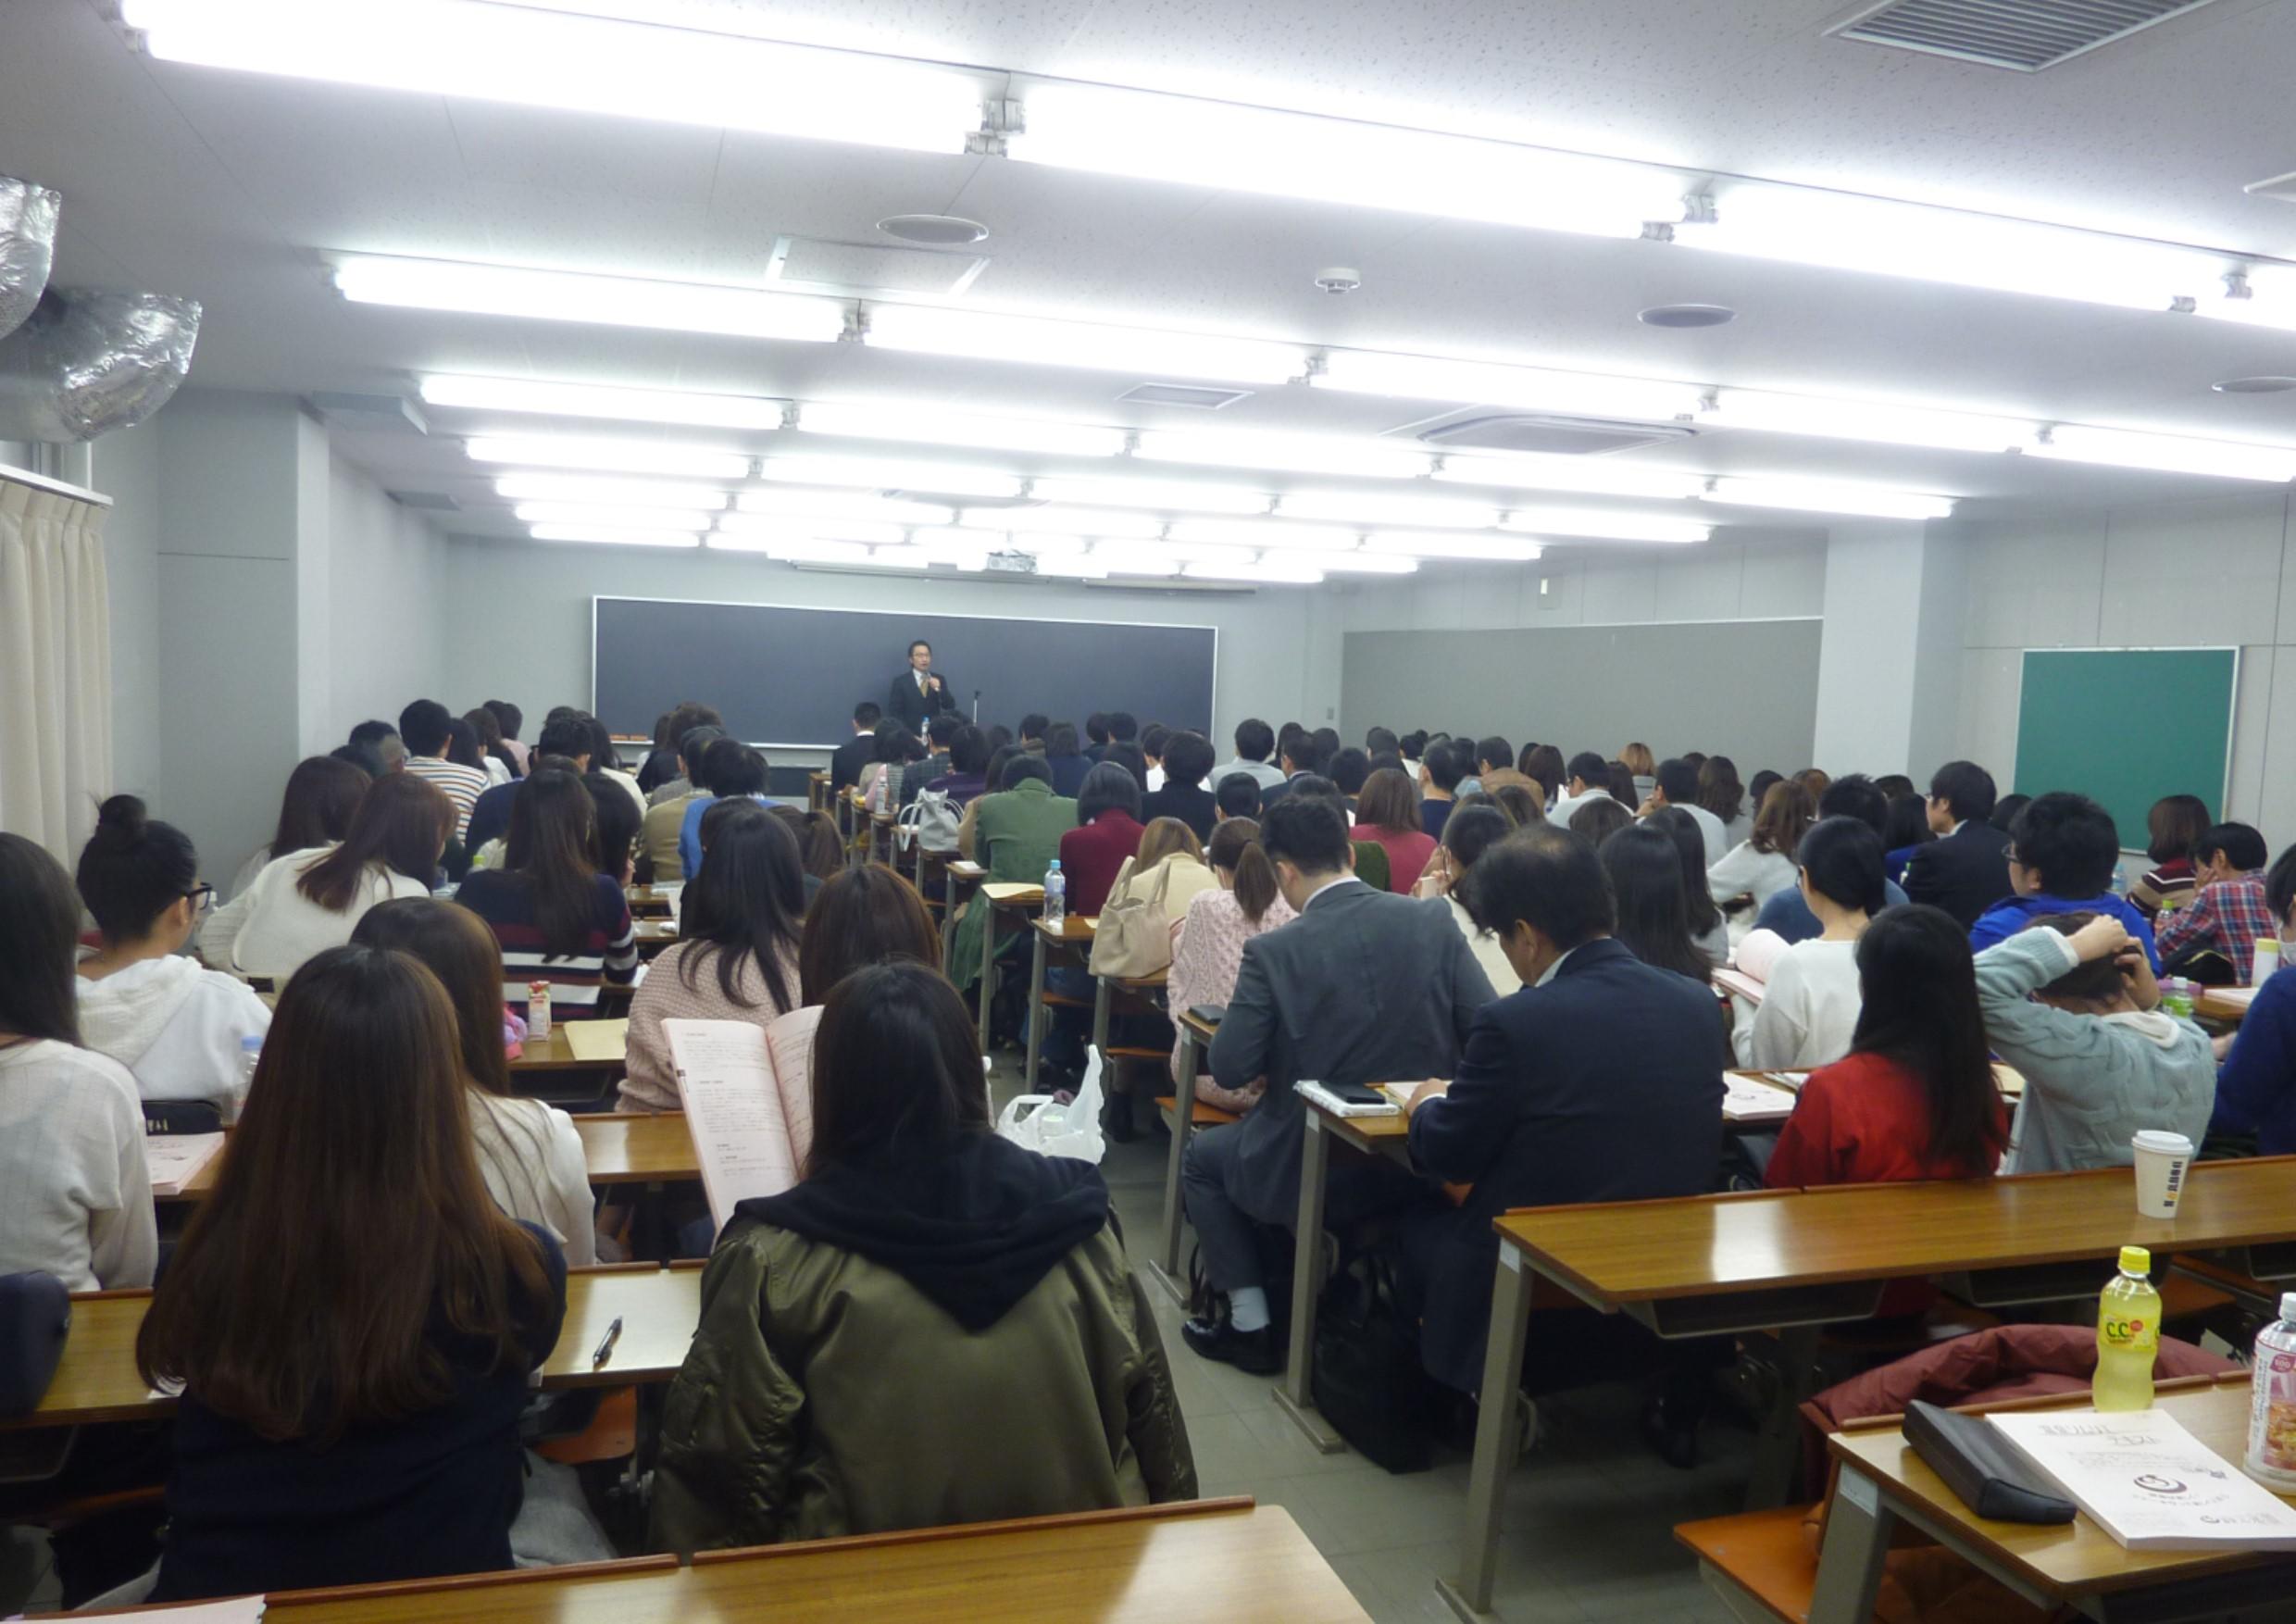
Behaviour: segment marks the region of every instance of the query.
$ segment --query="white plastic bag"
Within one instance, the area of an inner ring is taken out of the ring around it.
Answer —
[[[1048,1156],[1073,1157],[1095,1164],[1102,1162],[1105,1146],[1099,1121],[1102,1108],[1102,1056],[1095,1050],[1090,1054],[1080,1086],[1069,1105],[1057,1105],[1050,1094],[1025,1094],[1011,1100],[996,1122],[997,1134],[1024,1148]]]

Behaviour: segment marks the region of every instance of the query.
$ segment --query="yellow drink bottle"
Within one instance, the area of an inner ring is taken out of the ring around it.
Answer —
[[[2118,1272],[2101,1295],[2098,1327],[2098,1359],[2092,1390],[2093,1406],[2099,1412],[2140,1410],[2152,1407],[2153,1371],[2158,1350],[2162,1298],[2149,1280],[2150,1255],[2147,1248],[2130,1245],[2121,1248]]]

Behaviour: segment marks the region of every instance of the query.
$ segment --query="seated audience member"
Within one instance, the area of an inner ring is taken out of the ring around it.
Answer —
[[[1353,837],[1358,843],[1375,843],[1386,853],[1389,862],[1389,890],[1404,894],[1411,893],[1437,847],[1437,841],[1424,831],[1411,784],[1399,769],[1382,769],[1368,778],[1358,799],[1358,816]]]
[[[1953,761],[1939,768],[1931,779],[1926,810],[1929,826],[1939,838],[1911,853],[1906,861],[1903,882],[1908,900],[1940,908],[1968,927],[1990,906],[2013,893],[2006,864],[2007,834],[1991,820],[1996,807],[1995,783],[1990,774],[1973,762]]]
[[[637,843],[643,819],[628,798],[620,793],[615,781],[606,774],[593,773],[581,781],[592,794],[596,816],[597,871],[613,879],[625,889],[633,880]]]
[[[647,806],[646,795],[639,787],[635,776],[623,768],[610,731],[601,719],[584,713],[580,718],[589,731],[592,741],[591,763],[586,776],[602,774],[618,786],[629,798],[639,818],[643,818]]]
[[[2247,984],[2252,977],[2256,940],[2276,934],[2277,922],[2267,900],[2264,871],[2269,856],[2263,834],[2248,825],[2228,822],[2212,826],[2192,845],[2192,866],[2196,889],[2189,904],[2161,913],[2157,940],[2158,952],[2177,974],[2195,974],[2194,960],[2203,955],[2215,955],[2224,962],[2215,974],[2200,978],[2226,984]]]
[[[364,747],[373,750],[381,759],[380,772],[394,772],[401,769],[406,758],[407,749],[397,730],[386,721],[371,719],[354,726],[348,737],[348,745],[355,747]]]
[[[1913,905],[1884,910],[1856,944],[1862,1006],[1848,1056],[1808,1075],[1766,1167],[1765,1182],[1773,1189],[1991,1176],[2009,1143],[2008,1119],[1994,1075],[1965,928],[1942,910]],[[1880,1306],[1884,1317],[1920,1313],[1935,1295],[1924,1282],[1889,1287]]]
[[[838,982],[866,968],[905,961],[936,971],[942,968],[940,933],[917,892],[903,876],[881,865],[856,865],[829,881],[804,927],[798,951],[799,993],[803,1008],[817,1012]],[[805,1145],[796,1144],[801,1164]]]
[[[1044,755],[1050,720],[1045,715],[1031,712],[1021,718],[1018,728],[1017,742],[1025,752],[1041,756]]]
[[[1143,786],[1145,794],[1154,794],[1165,788],[1166,779],[1164,765],[1165,750],[1174,731],[1159,723],[1152,723],[1141,732],[1139,743],[1147,767],[1147,777]]]
[[[852,717],[853,737],[837,746],[831,756],[830,787],[832,793],[855,786],[865,767],[877,759],[876,732],[882,718],[881,707],[874,701],[863,701],[855,706]]]
[[[855,786],[866,803],[876,793],[879,780],[890,773],[892,783],[883,794],[889,809],[897,793],[899,778],[911,757],[913,736],[900,720],[888,717],[879,722],[875,730],[872,757],[860,768]]]
[[[1120,766],[1131,774],[1143,798],[1148,793],[1145,759],[1136,741],[1112,741],[1103,755],[1102,763]]]
[[[1215,753],[1208,740],[1192,731],[1168,733],[1164,745],[1162,785],[1142,799],[1142,820],[1173,818],[1189,827],[1200,841],[1209,839],[1217,815],[1216,794],[1204,787]]]
[[[802,868],[796,842],[784,823],[769,812],[736,818],[716,830],[700,868],[681,896],[678,942],[655,959],[630,1005],[627,1074],[621,1084],[617,1107],[625,1110],[675,1110],[682,1103],[664,1022],[674,1019],[748,1021],[762,1028],[799,1005],[797,952],[805,912]]]
[[[1667,806],[1653,812],[1643,820],[1666,832],[1674,843],[1681,865],[1689,926],[1692,941],[1708,966],[1716,969],[1729,962],[1730,947],[1728,926],[1707,884],[1703,832],[1680,806]]]
[[[568,769],[580,775],[588,773],[594,755],[589,726],[570,715],[545,722],[541,737],[529,756],[529,774],[539,758],[554,757]],[[511,806],[523,784],[523,778],[510,784],[493,787],[480,795],[473,810],[464,840],[467,849],[474,855],[506,833]]]
[[[1468,765],[1464,759],[1466,748],[1447,741],[1428,745],[1420,774],[1420,819],[1422,831],[1434,840],[1440,841]]]
[[[1290,793],[1292,781],[1304,776],[1321,777],[1329,758],[1317,738],[1292,723],[1278,735],[1277,762],[1284,776],[1281,782],[1263,788],[1262,801],[1264,809],[1271,806]]]
[[[480,706],[468,712],[459,719],[471,729],[481,756],[481,766],[487,776],[490,786],[498,786],[522,776],[516,758],[505,749],[499,720],[493,712]]]
[[[1346,748],[1336,753],[1331,759],[1329,771],[1333,781],[1348,800],[1352,810],[1372,769],[1367,755],[1360,750]]]
[[[1390,891],[1390,868],[1386,848],[1367,839],[1355,841],[1353,831],[1355,815],[1332,781],[1316,773],[1302,774],[1288,786],[1291,793],[1326,800],[1349,826],[1354,877],[1377,891]]]
[[[199,881],[196,857],[190,840],[171,825],[146,819],[144,804],[132,795],[106,799],[77,865],[76,886],[100,933],[97,947],[78,960],[78,1028],[85,1046],[129,1068],[144,1100],[213,1103],[229,1121],[239,1106],[243,1040],[267,1032],[270,1012],[243,982],[182,955],[214,893]]]
[[[1648,791],[1640,787],[1641,782],[1625,762],[1614,760],[1606,764],[1607,793],[1631,810],[1641,807],[1648,798]],[[1654,776],[1649,781],[1654,785]]]
[[[800,1182],[783,1194],[740,1203],[703,1277],[701,1323],[668,1399],[653,1506],[653,1543],[677,1553],[1192,1499],[1198,1487],[1187,1434],[1154,1318],[1116,1231],[1101,1171],[1088,1162],[1026,1152],[992,1133],[971,1022],[955,991],[924,965],[895,963],[857,969],[830,991],[813,1047],[813,1133]]]
[[[598,1261],[593,1221],[593,1202],[582,1143],[567,1112],[517,1093],[508,1068],[506,1011],[502,999],[504,974],[499,946],[483,922],[465,907],[429,898],[410,898],[383,903],[362,917],[352,945],[406,953],[436,975],[454,1010],[473,1147],[488,1193],[505,1216],[543,1230],[562,1250],[569,1267],[589,1267]]]
[[[1741,1005],[1734,1040],[1740,1065],[1754,1069],[1807,1069],[1837,1061],[1849,1052],[1860,1008],[1856,944],[1873,917],[1884,908],[1880,837],[1859,818],[1837,817],[1821,820],[1804,836],[1797,855],[1802,895],[1821,926],[1818,935],[1792,943],[1770,967],[1764,996],[1749,1020]]]
[[[2001,1059],[2023,1074],[2026,1091],[2015,1114],[2007,1171],[2028,1173],[2131,1165],[2133,1134],[2148,1129],[2181,1132],[2199,1144],[2209,1125],[2217,1084],[2214,1051],[2201,1030],[2159,1009],[2159,991],[2142,944],[2115,915],[2059,911],[2041,916],[1976,957],[1976,975],[1990,1043]]]
[[[1569,830],[1597,848],[1615,831],[1636,821],[1632,810],[1606,793],[1586,798],[1572,813],[1567,823]]]
[[[2153,866],[2128,889],[2128,900],[2158,931],[2161,913],[2183,906],[2197,892],[2195,845],[2213,825],[2207,803],[2190,794],[2173,794],[2157,800],[2149,810],[2147,856]]]
[[[1519,770],[1542,787],[1546,798],[1542,812],[1557,801],[1567,775],[1565,760],[1558,747],[1549,744],[1528,745],[1522,756]]]
[[[1255,1225],[1291,1226],[1296,1221],[1304,1108],[1293,1084],[1305,1078],[1336,1086],[1452,1075],[1470,1023],[1493,993],[1444,907],[1381,893],[1354,880],[1346,826],[1337,806],[1317,794],[1296,794],[1268,809],[1261,838],[1282,893],[1302,917],[1245,943],[1233,995],[1209,1054],[1217,1085],[1239,1092],[1265,1078],[1262,1102],[1241,1122],[1192,1135],[1181,1172],[1187,1212],[1197,1230],[1209,1285],[1226,1299],[1228,1314],[1187,1320],[1181,1335],[1199,1355],[1263,1374],[1278,1368],[1281,1349],[1271,1326]],[[1408,1204],[1417,1193],[1392,1163],[1373,1161],[1332,1169],[1327,1206],[1329,1224],[1339,1230],[1383,1207]]]
[[[1875,780],[1876,787],[1881,791],[1887,799],[1893,802],[1902,796],[1918,794],[1918,790],[1911,777],[1901,772],[1877,776]]]
[[[687,734],[705,727],[720,734],[725,731],[722,716],[714,706],[688,701],[668,714],[667,735],[661,738],[639,774],[641,787],[645,790],[649,808],[693,792],[690,768],[696,764],[682,747]]]
[[[1822,793],[1813,792],[1818,819],[1848,816],[1866,824],[1880,841],[1886,829],[1888,803],[1876,785],[1863,774],[1853,774],[1829,781]],[[1799,885],[1775,893],[1757,913],[1754,928],[1776,934],[1787,945],[1812,939],[1821,934],[1822,923],[1811,910]],[[1885,871],[1883,881],[1883,906],[1899,906],[1909,900],[1903,889],[1888,879]],[[1825,776],[1811,769],[1793,780],[1806,790],[1811,778]]]
[[[1633,798],[1628,803],[1637,808],[1648,800],[1657,786],[1657,760],[1648,744],[1634,741],[1624,747],[1618,759],[1627,768],[1632,779]]]
[[[1796,783],[1782,780],[1769,787],[1749,836],[1708,870],[1709,893],[1726,903],[1750,895],[1757,908],[1796,882],[1797,873],[1793,856],[1802,837],[1816,819],[1808,793]]]
[[[270,840],[250,856],[235,875],[225,901],[242,895],[258,874],[276,856],[329,845],[343,839],[358,802],[375,776],[343,758],[331,756],[306,758],[291,772],[282,797],[280,815]]]
[[[2035,798],[2018,814],[2005,856],[2013,894],[1984,911],[1971,928],[1972,947],[1980,952],[2019,931],[2036,918],[2058,913],[2103,913],[2117,918],[2144,949],[2149,965],[2157,976],[2160,963],[2152,928],[2138,910],[2110,890],[2120,850],[2116,828],[2109,812],[2087,796],[2056,791]]]
[[[518,738],[523,727],[523,711],[512,702],[489,699],[481,704],[495,718],[499,727],[501,749],[511,764],[514,777],[523,777],[529,769],[530,748]]]
[[[1245,943],[1297,917],[1278,888],[1274,870],[1260,844],[1257,822],[1239,817],[1223,822],[1214,834],[1205,856],[1217,884],[1191,899],[1178,931],[1167,988],[1167,1006],[1176,1015],[1201,1006],[1226,1006],[1233,993]],[[1265,1087],[1264,1076],[1237,1090],[1222,1088],[1206,1066],[1192,1081],[1196,1099],[1239,1115],[1255,1106]],[[1181,1043],[1176,1039],[1170,1074],[1179,1083]]]
[[[138,1082],[120,1063],[81,1043],[73,966],[81,906],[64,870],[45,850],[21,836],[0,832],[0,1274],[36,1270],[56,1276],[72,1293],[149,1285],[158,1255]]]
[[[1512,781],[1518,776],[1510,770],[1491,775],[1485,781],[1484,794],[1505,812],[1516,828],[1545,822],[1544,799],[1540,787],[1534,781]]]
[[[1219,779],[1215,793],[1215,823],[1239,818],[1256,820],[1262,809],[1260,782],[1247,773],[1235,772]]]
[[[1250,776],[1263,792],[1275,788],[1285,781],[1286,773],[1271,761],[1277,743],[1276,735],[1266,721],[1256,718],[1248,718],[1237,727],[1234,736],[1235,756],[1211,770],[1215,784],[1238,772]]]
[[[565,1260],[555,1242],[497,1211],[480,1170],[453,1006],[433,974],[407,954],[346,945],[319,955],[287,984],[244,1115],[142,1322],[135,1355],[144,1381],[180,1383],[165,1552],[151,1599],[165,1602],[510,1568],[526,1461],[517,1433],[531,1374],[556,1343],[565,1311]]]
[[[904,808],[914,804],[926,787],[953,771],[950,747],[956,735],[968,725],[954,711],[936,712],[927,724],[928,750],[922,758],[907,763],[902,770],[898,806]]]
[[[1990,822],[2005,835],[2012,832],[2015,819],[2033,797],[2015,793],[1999,799]]]
[[[1609,795],[1607,764],[1598,753],[1582,752],[1571,758],[1566,769],[1562,788],[1549,813],[1550,821],[1567,828],[1571,818],[1582,805]]]
[[[458,717],[448,719],[449,743],[445,757],[450,764],[480,773],[487,788],[512,781],[506,766],[487,756],[475,728],[467,718]]]
[[[1696,825],[1705,847],[1705,866],[1709,868],[1722,859],[1729,848],[1721,820],[1697,803],[1698,769],[1682,758],[1670,758],[1657,767],[1654,790],[1646,796],[1641,809],[1642,816],[1667,807],[1678,808],[1690,816]]]
[[[419,775],[393,772],[372,781],[357,806],[343,841],[331,846],[284,854],[265,867],[245,893],[210,916],[197,935],[198,951],[208,965],[244,977],[267,977],[281,984],[311,956],[326,948],[346,944],[360,916],[370,906],[398,896],[429,896],[437,880],[440,859],[453,832],[455,811],[446,796]]]
[[[1459,895],[1459,884],[1482,853],[1511,832],[1514,827],[1494,806],[1460,806],[1446,825],[1443,842],[1423,873],[1414,895],[1442,898],[1497,997],[1518,992],[1521,984],[1496,935],[1477,926]]]
[[[1090,763],[1096,765],[1103,759],[1110,739],[1105,713],[1095,712],[1089,715],[1084,725],[1087,744],[1082,753]]]
[[[1057,759],[1023,756],[1007,760],[999,793],[980,797],[967,807],[968,831],[959,833],[965,855],[983,867],[987,882],[1042,884],[1053,862],[1060,857],[1062,842],[1078,825],[1079,801],[1054,793],[1052,775]],[[980,975],[987,906],[977,893],[959,913],[951,945],[950,980],[960,988],[971,986]],[[1067,880],[1067,911],[1078,914],[1073,880]],[[1055,736],[1067,724],[1053,724]]]
[[[1141,794],[1136,778],[1126,766],[1104,759],[1087,776],[1076,805],[1077,827],[1061,836],[1057,853],[1066,882],[1066,909],[1069,914],[1090,918],[1100,913],[1125,858],[1136,856],[1143,831],[1140,822]],[[1042,881],[1042,871],[1029,878]]]
[[[1423,1313],[1421,1354],[1428,1371],[1449,1387],[1472,1393],[1479,1384],[1497,1253],[1492,1218],[1513,1207],[1702,1194],[1714,1183],[1728,1054],[1711,994],[1688,980],[1644,964],[1613,936],[1613,902],[1599,856],[1582,841],[1555,828],[1530,828],[1489,846],[1467,872],[1465,901],[1478,926],[1496,933],[1524,989],[1475,1013],[1450,1081],[1423,1083],[1407,1106],[1413,1161],[1440,1180],[1473,1186],[1463,1206],[1430,1206],[1405,1215],[1403,1245]],[[1534,1393],[1565,1384],[1573,1338],[1547,1337],[1524,1374]]]
[[[1758,769],[1748,782],[1748,794],[1752,805],[1758,808],[1766,795],[1768,788],[1776,783],[1783,781],[1783,775],[1774,769]]]
[[[1474,775],[1479,781],[1501,772],[1512,772],[1515,768],[1516,756],[1513,747],[1504,737],[1494,734],[1479,739],[1473,746]]]
[[[596,804],[583,781],[561,770],[545,768],[530,775],[513,809],[504,868],[473,871],[458,890],[455,900],[488,922],[504,952],[506,1004],[524,1018],[531,981],[550,982],[553,1018],[580,1018],[594,1013],[601,983],[626,986],[634,980],[639,961],[635,935],[622,883],[599,871]]]
[[[713,800],[705,772],[705,752],[710,744],[726,736],[719,728],[704,724],[680,736],[676,749],[678,778],[656,790],[641,826],[641,852],[649,864],[654,883],[678,883],[687,878],[680,845],[688,810],[697,802]]]
[[[1692,939],[1682,863],[1670,832],[1644,822],[1619,831],[1604,840],[1598,855],[1614,900],[1614,938],[1644,963],[1709,985],[1714,967]]]
[[[1822,806],[1825,795],[1834,781],[1823,770],[1813,767],[1803,769],[1795,777]]]
[[[456,814],[454,836],[463,839],[479,795],[490,787],[482,769],[455,763],[447,758],[453,741],[453,717],[444,706],[433,700],[420,698],[402,710],[398,730],[408,752],[403,769],[433,784],[447,795]]]
[[[1131,874],[1110,891],[1109,903],[1125,898],[1154,898],[1161,886],[1165,913],[1176,934],[1192,902],[1199,894],[1217,888],[1217,881],[1204,860],[1204,847],[1188,826],[1172,818],[1155,818],[1145,824]]]
[[[675,768],[673,758],[676,742],[680,730],[678,726],[679,708],[658,715],[654,728],[652,746],[642,762],[637,777],[652,806],[655,789],[673,779]]]
[[[808,910],[821,884],[843,870],[846,866],[843,845],[833,818],[824,810],[801,810],[793,806],[774,804],[767,809],[782,818],[798,843],[801,866],[805,879],[805,893]]]
[[[728,736],[705,745],[700,767],[705,790],[685,803],[678,835],[680,875],[690,876],[698,871],[703,854],[699,832],[700,821],[714,801],[742,798],[765,803],[770,768],[761,752]]]
[[[1929,826],[1926,796],[1910,793],[1890,798],[1883,837],[1885,848],[1885,872],[1888,878],[1902,884],[1906,865],[1919,847],[1934,841],[1936,832]]]
[[[1046,739],[1045,758],[1051,771],[1054,793],[1072,800],[1080,790],[1084,778],[1095,761],[1079,751],[1078,731],[1072,724],[1055,721],[1049,726]]]
[[[1710,756],[1698,767],[1698,804],[1716,817],[1722,825],[1726,855],[1751,838],[1753,821],[1735,764],[1728,756]]]
[[[2261,1156],[2296,1154],[2296,980],[2283,969],[2263,981],[2234,1038],[2215,1042],[2220,1052],[2228,1047],[2218,1079],[2213,1127],[2227,1132],[2255,1131]],[[2283,967],[2296,959],[2284,946],[2296,937],[2296,846],[2290,847],[2272,865],[2264,884],[2274,931],[2284,943]]]
[[[1419,772],[1429,740],[1429,735],[1426,730],[1416,730],[1398,740],[1401,769],[1416,784],[1420,781]]]
[[[928,781],[924,787],[944,795],[959,811],[987,790],[986,769],[992,751],[987,735],[979,729],[965,724],[949,740],[949,770]]]
[[[1138,748],[1140,733],[1139,722],[1135,717],[1126,712],[1112,712],[1105,718],[1107,735],[1106,745],[1109,750],[1127,743]],[[1104,760],[1108,757],[1104,749],[1100,759]]]

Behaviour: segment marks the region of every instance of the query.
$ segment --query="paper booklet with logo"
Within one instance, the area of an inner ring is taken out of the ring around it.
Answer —
[[[673,1019],[663,1022],[712,1218],[721,1230],[739,1202],[780,1193],[793,1186],[811,1135],[810,1056],[820,1009],[815,1006],[792,1011],[762,1029],[749,1022]]]
[[[2024,1458],[2056,1485],[2120,1544],[2131,1550],[2296,1550],[2296,1509],[2202,1443],[2165,1411],[2157,1409],[2100,1414],[2087,1409],[1996,1413],[1986,1418]]]

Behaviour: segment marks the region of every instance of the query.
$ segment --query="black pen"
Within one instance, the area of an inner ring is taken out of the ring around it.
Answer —
[[[611,1322],[602,1341],[593,1354],[593,1371],[602,1368],[607,1362],[623,1328],[623,1318],[618,1316]]]

